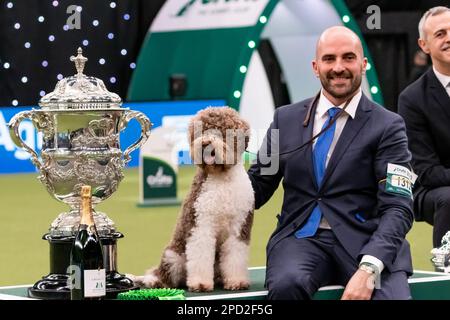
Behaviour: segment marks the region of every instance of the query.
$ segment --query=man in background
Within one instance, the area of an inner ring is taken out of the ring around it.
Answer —
[[[429,10],[424,14],[419,23],[419,36],[418,43],[422,50],[431,57],[432,65],[425,74],[405,89],[399,96],[398,112],[405,120],[410,151],[412,152],[412,161],[413,169],[418,176],[414,190],[415,199],[414,204],[415,216],[417,221],[426,221],[433,226],[433,247],[440,246],[442,237],[450,228],[450,72],[450,8],[439,6]]]
[[[410,73],[408,81],[408,85],[418,79],[421,75],[425,73],[429,67],[428,59],[428,55],[423,52],[422,50],[418,50],[414,55],[413,66]]]

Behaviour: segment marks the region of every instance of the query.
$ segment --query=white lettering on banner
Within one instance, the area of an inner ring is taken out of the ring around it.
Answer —
[[[162,32],[205,29],[230,28],[251,26],[257,24],[259,17],[270,0],[216,0],[212,1],[198,0],[168,0],[161,9],[151,27],[151,32]]]
[[[43,134],[42,132],[38,132],[37,135],[37,149],[40,150],[42,149],[43,139]]]
[[[16,147],[11,138],[9,133],[9,129],[2,112],[0,110],[0,146],[4,146],[5,150],[8,152],[14,152],[14,157],[18,160],[26,160],[30,159],[31,155],[26,151],[20,147]],[[36,131],[31,121],[25,120],[19,125],[19,133],[23,140],[26,145],[35,150],[42,148],[42,133],[38,133],[36,139]]]
[[[12,141],[9,133],[9,129],[7,125],[4,117],[2,112],[0,110],[0,146],[4,145],[4,148],[8,151],[14,151],[15,147],[13,142]]]
[[[169,175],[164,175],[163,172],[163,167],[159,167],[156,174],[154,175],[149,175],[146,180],[149,186],[158,188],[171,186],[173,183],[173,177]]]

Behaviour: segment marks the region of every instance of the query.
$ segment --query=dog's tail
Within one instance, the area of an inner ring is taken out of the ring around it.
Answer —
[[[181,255],[170,249],[166,249],[163,254],[160,266],[149,269],[143,276],[127,275],[134,283],[136,285],[140,287],[153,288],[174,288],[186,285],[186,262],[185,255]]]

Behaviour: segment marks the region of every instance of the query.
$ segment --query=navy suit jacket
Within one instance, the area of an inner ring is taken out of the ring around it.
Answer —
[[[362,95],[354,119],[349,117],[328,163],[321,187],[317,186],[313,170],[312,145],[308,144],[305,148],[289,153],[312,138],[313,118],[305,128],[303,124],[311,99],[276,109],[273,121],[267,133],[264,143],[270,146],[272,137],[272,129],[279,129],[279,169],[275,174],[269,175],[262,174],[261,169],[268,166],[261,162],[263,149],[259,150],[257,162],[248,170],[255,194],[255,207],[258,208],[268,201],[283,179],[284,196],[281,213],[277,216],[278,224],[267,245],[267,257],[280,240],[294,233],[307,218],[315,206],[319,205],[321,210],[339,241],[348,253],[358,262],[363,255],[371,255],[381,260],[389,273],[401,270],[411,274],[412,268],[410,249],[405,237],[413,223],[412,198],[385,192],[385,181],[388,162],[408,167],[411,157],[407,144],[407,140],[404,123],[401,117],[374,103]],[[277,152],[273,151],[268,148],[274,158]]]
[[[413,168],[418,177],[414,190],[415,196],[415,208],[416,220],[421,221],[423,217],[422,201],[427,190],[445,186],[450,186],[450,132],[449,128],[450,118],[450,98],[445,89],[439,81],[431,67],[425,74],[405,89],[399,96],[398,109],[399,114],[405,119],[409,143],[409,147],[412,153],[412,162]]]

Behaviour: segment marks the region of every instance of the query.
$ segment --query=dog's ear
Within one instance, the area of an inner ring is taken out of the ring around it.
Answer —
[[[235,129],[233,129],[234,133],[234,146],[236,151],[238,155],[241,155],[248,147],[250,136],[250,132],[248,123],[240,118],[236,119],[235,120]]]
[[[192,145],[193,140],[194,130],[193,119],[195,118],[192,118],[190,122],[189,121],[187,136],[189,144],[190,145]]]
[[[248,147],[249,141],[251,136],[250,127],[247,121],[246,121],[241,118],[241,123],[239,127],[239,129],[243,130],[245,135],[245,149],[249,148]]]
[[[188,130],[187,135],[188,141],[190,145],[193,143],[194,137],[195,124],[198,120],[199,122],[199,112],[197,112],[197,114],[190,119],[188,126]]]
[[[204,110],[200,110],[194,117],[192,117],[189,123],[188,128],[187,136],[189,144],[192,145],[195,139],[201,136],[202,134],[203,129],[202,116],[202,111]]]

